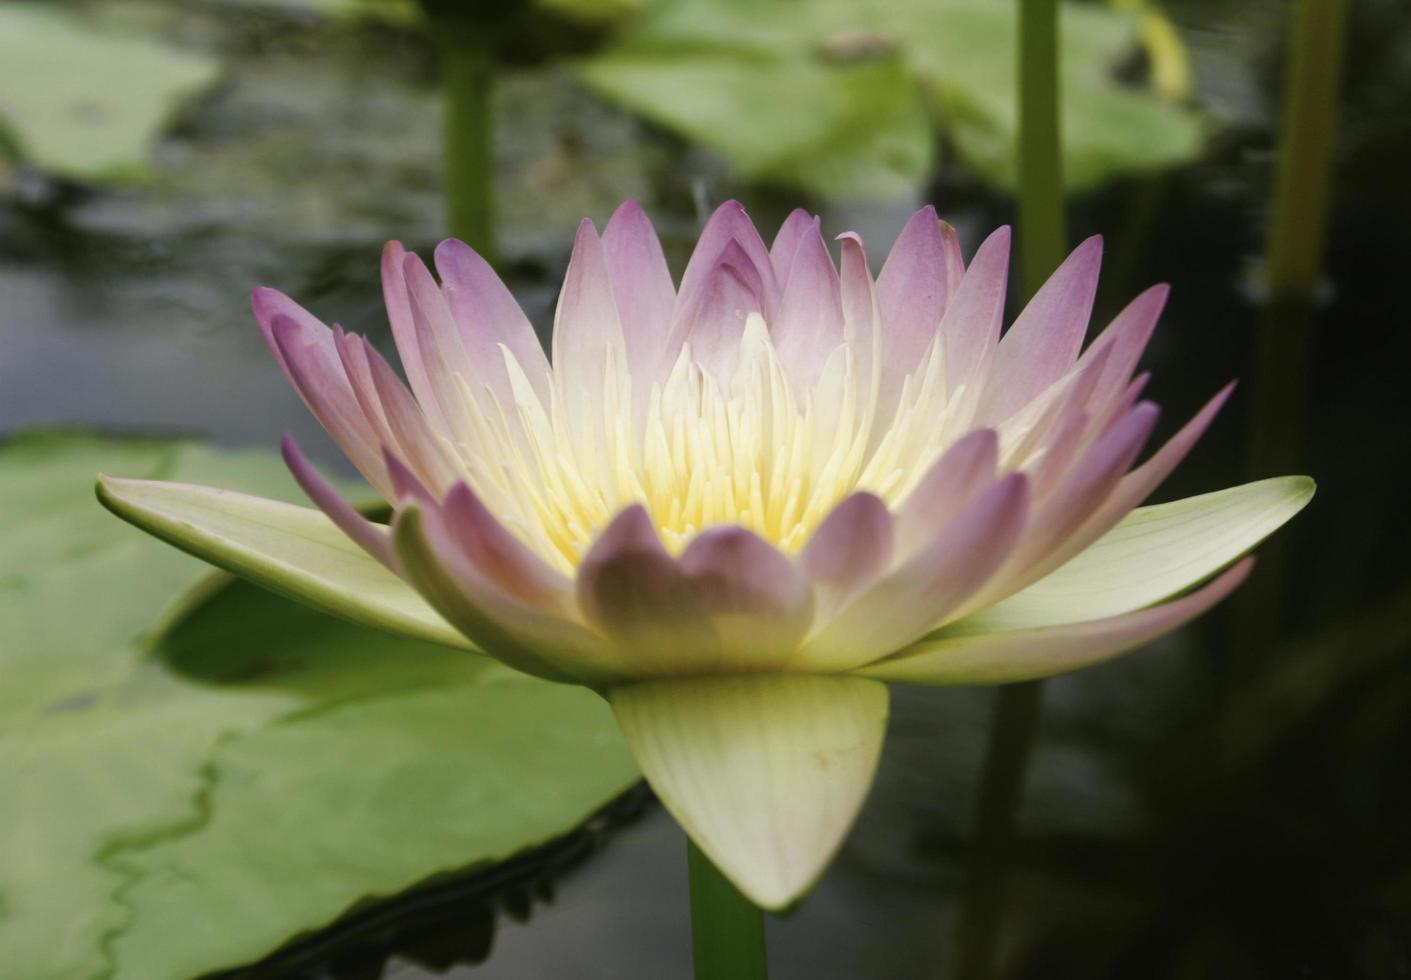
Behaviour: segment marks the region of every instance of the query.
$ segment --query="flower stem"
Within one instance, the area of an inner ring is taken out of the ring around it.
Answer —
[[[1042,681],[1004,686],[997,691],[979,792],[968,882],[959,919],[956,976],[969,980],[984,980],[992,975],[994,954],[1004,900],[1004,884],[1024,780],[1042,709]],[[1019,85],[1018,215],[1019,261],[1023,296],[1030,299],[1064,258],[1067,246],[1061,152],[1058,0],[1021,0],[1019,11],[1018,65]]]
[[[688,840],[688,862],[695,980],[768,980],[763,915],[761,910],[735,888],[695,844]]]
[[[1024,298],[1032,296],[1064,258],[1066,248],[1059,105],[1060,82],[1058,66],[1059,46],[1058,0],[1022,0],[1019,13],[1018,66],[1019,81],[1018,202],[1019,264]]]
[[[494,173],[492,97],[495,65],[492,45],[462,24],[448,18],[437,21],[444,106],[443,115],[444,189],[447,201],[449,233],[467,242],[492,263],[496,262],[496,242],[493,201]]]
[[[1310,301],[1318,290],[1327,220],[1333,150],[1337,129],[1337,105],[1349,0],[1297,0],[1286,66],[1284,101],[1272,213],[1267,232],[1265,277],[1269,295],[1275,301],[1294,298]]]

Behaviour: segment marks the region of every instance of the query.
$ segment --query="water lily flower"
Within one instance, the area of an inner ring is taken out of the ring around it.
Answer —
[[[678,287],[644,211],[628,202],[599,234],[587,220],[580,226],[555,316],[550,359],[512,296],[481,256],[455,239],[435,249],[436,275],[395,242],[382,254],[382,289],[407,384],[364,338],[328,327],[279,291],[256,289],[253,310],[277,364],[356,467],[393,507],[390,526],[369,521],[334,491],[287,439],[286,462],[318,509],[296,507],[210,488],[103,478],[98,492],[115,513],[184,549],[268,587],[357,622],[487,654],[534,676],[588,686],[606,696],[649,783],[695,842],[748,897],[767,909],[794,902],[822,872],[855,818],[875,770],[888,713],[888,682],[943,685],[1018,682],[1094,664],[1144,644],[1211,608],[1250,573],[1246,552],[1301,508],[1314,491],[1308,478],[1280,478],[1137,509],[1212,423],[1228,387],[1138,465],[1158,416],[1135,369],[1168,294],[1164,285],[1142,292],[1083,350],[1098,277],[1101,241],[1082,242],[1001,336],[1010,234],[996,230],[965,263],[956,233],[927,207],[911,218],[875,280],[858,236],[839,235],[836,265],[815,217],[796,210],[767,247],[739,204],[724,204],[707,223]]]

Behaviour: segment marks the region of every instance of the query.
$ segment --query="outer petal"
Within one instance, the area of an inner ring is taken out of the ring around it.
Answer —
[[[814,601],[809,582],[792,561],[754,533],[738,526],[719,526],[705,530],[689,544],[678,563],[709,618],[720,641],[723,657],[722,670],[758,671],[775,665],[793,653],[813,622]]]
[[[550,567],[530,549],[500,524],[465,483],[454,486],[443,504],[443,517],[448,530],[461,550],[478,571],[508,595],[530,606],[566,615],[572,607],[572,586],[568,579]]]
[[[481,571],[465,554],[442,513],[415,505],[399,510],[393,526],[394,541],[405,576],[436,610],[488,653],[510,666],[543,679],[599,685],[622,679],[624,672],[616,659],[595,636],[577,622],[530,605],[514,597]]]
[[[649,219],[637,201],[628,201],[619,206],[607,224],[602,238],[605,261],[612,285],[626,346],[628,367],[633,376],[648,384],[667,342],[676,293],[659,240]]]
[[[507,349],[520,365],[542,403],[547,403],[549,371],[548,361],[528,319],[500,278],[483,258],[465,243],[455,239],[446,239],[435,249],[434,259],[449,309],[459,329],[464,347],[480,379],[489,386],[502,406],[511,406],[514,400],[500,347]]]
[[[470,642],[441,618],[415,591],[356,545],[324,515],[315,510],[211,488],[190,485],[100,477],[97,489],[99,500],[116,515],[187,552],[271,590],[358,623],[444,645],[474,650]]]
[[[1200,590],[1175,601],[1109,618],[1057,626],[949,638],[944,636],[915,645],[897,657],[868,666],[858,673],[888,681],[938,685],[1007,683],[1045,677],[1096,664],[1143,645],[1205,612],[1243,582],[1252,567],[1253,559],[1246,559]]]
[[[579,605],[585,618],[624,652],[636,674],[643,676],[698,673],[716,669],[721,661],[720,643],[707,611],[687,577],[664,549],[645,509],[638,504],[621,512],[593,543],[579,567],[576,580]]]
[[[321,477],[304,456],[291,436],[285,435],[281,445],[282,456],[295,479],[306,494],[334,524],[365,551],[389,569],[395,571],[395,563],[387,528],[373,523],[366,518]]]
[[[1097,288],[1102,249],[1102,238],[1095,236],[1080,244],[1037,292],[1000,342],[977,416],[983,425],[1003,421],[1069,371],[1082,345]]]
[[[1200,582],[1251,549],[1300,511],[1313,498],[1314,482],[1306,477],[1285,477],[1266,480],[1136,510],[1103,537],[1048,576],[998,604],[947,627],[945,635],[974,634],[1043,627],[1097,619],[1133,611],[1164,600]]]
[[[936,537],[909,560],[862,593],[806,642],[795,658],[799,669],[821,672],[849,670],[903,648],[925,634],[968,599],[999,569],[1020,538],[1028,503],[1027,478],[1017,473],[1005,477],[963,510]]]
[[[1121,311],[1083,354],[1078,363],[1079,369],[1103,352],[1107,351],[1107,364],[1088,404],[1098,411],[1122,395],[1153,332],[1170,293],[1169,285],[1158,284],[1142,292]]]
[[[610,699],[620,726],[645,776],[666,807],[716,866],[755,903],[767,909],[781,909],[800,897],[822,873],[847,834],[870,786],[884,735],[888,709],[886,686],[858,678],[799,675],[756,675],[636,684],[611,690]]]

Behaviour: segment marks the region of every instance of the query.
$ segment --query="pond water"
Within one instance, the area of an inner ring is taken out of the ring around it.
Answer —
[[[1411,976],[1411,848],[1404,817],[1411,686],[1396,633],[1349,640],[1344,623],[1379,623],[1407,594],[1403,557],[1411,532],[1398,512],[1407,484],[1404,387],[1407,339],[1403,281],[1411,251],[1405,151],[1411,106],[1405,13],[1385,2],[1359,14],[1359,31],[1382,39],[1355,68],[1330,266],[1333,289],[1309,351],[1314,379],[1284,411],[1306,470],[1321,479],[1320,497],[1280,554],[1287,587],[1257,609],[1217,616],[1130,659],[1051,683],[1023,809],[1006,962],[1013,977]],[[205,435],[222,444],[274,446],[286,430],[331,467],[340,458],[269,360],[248,311],[249,288],[268,283],[391,351],[375,270],[382,241],[394,236],[425,253],[441,235],[438,107],[426,45],[386,31],[152,2],[111,4],[116,17],[149,21],[180,43],[220,53],[232,70],[159,147],[160,179],[149,185],[89,192],[22,176],[0,202],[0,431],[59,424]],[[1281,3],[1224,4],[1189,0],[1168,4],[1189,32],[1202,97],[1226,125],[1208,160],[1185,174],[1113,187],[1077,203],[1073,234],[1109,233],[1100,315],[1156,280],[1174,281],[1176,292],[1148,360],[1167,433],[1231,376],[1259,380],[1245,273],[1260,244]],[[843,977],[907,980],[947,976],[963,857],[993,694],[984,690],[896,691],[892,729],[876,789],[839,861],[801,910],[769,925],[774,975],[782,980]],[[765,225],[788,209],[788,195],[733,185],[720,164],[595,101],[559,69],[507,73],[497,94],[499,201],[506,278],[538,327],[546,330],[577,219],[604,220],[622,198],[644,200],[680,270],[703,204],[740,193]],[[607,833],[603,850],[561,877],[524,923],[501,914],[487,962],[453,969],[452,977],[658,978],[688,975],[689,952],[683,836],[657,807]],[[1010,218],[1005,201],[948,169],[912,202],[814,203],[833,232],[855,227],[879,257],[919,200],[935,200],[972,249],[982,231]],[[1272,472],[1244,473],[1248,388],[1162,496],[1208,490]],[[1283,658],[1295,666],[1228,683],[1232,657]],[[404,980],[434,975],[399,954],[384,976]],[[376,964],[341,963],[339,977],[376,976]],[[1380,713],[1363,712],[1369,691],[1379,692]]]

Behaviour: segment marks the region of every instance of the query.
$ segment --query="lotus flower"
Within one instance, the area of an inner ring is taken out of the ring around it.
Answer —
[[[394,508],[390,527],[367,520],[327,485],[288,439],[284,456],[318,511],[197,487],[103,478],[99,495],[117,514],[189,551],[275,590],[366,624],[484,653],[537,677],[585,685],[606,696],[649,783],[701,849],[759,906],[778,909],[804,893],[838,848],[865,797],[883,741],[890,683],[991,684],[1037,678],[1096,663],[1146,643],[1208,609],[1246,578],[1251,561],[1235,561],[1308,502],[1311,480],[1280,478],[1135,510],[1197,441],[1229,394],[1228,387],[1135,469],[1158,416],[1134,370],[1167,296],[1164,285],[1143,292],[1083,351],[1102,243],[1081,243],[1001,337],[1010,232],[992,233],[966,265],[956,234],[927,207],[909,221],[875,281],[859,237],[841,234],[837,267],[814,216],[793,212],[768,248],[738,203],[725,204],[710,219],[676,288],[652,226],[636,203],[619,207],[601,237],[587,220],[579,227],[546,357],[525,315],[482,257],[455,239],[435,249],[438,281],[418,257],[390,243],[381,260],[386,306],[409,388],[364,338],[327,326],[276,290],[255,290],[253,310],[276,362],[349,458]]]

